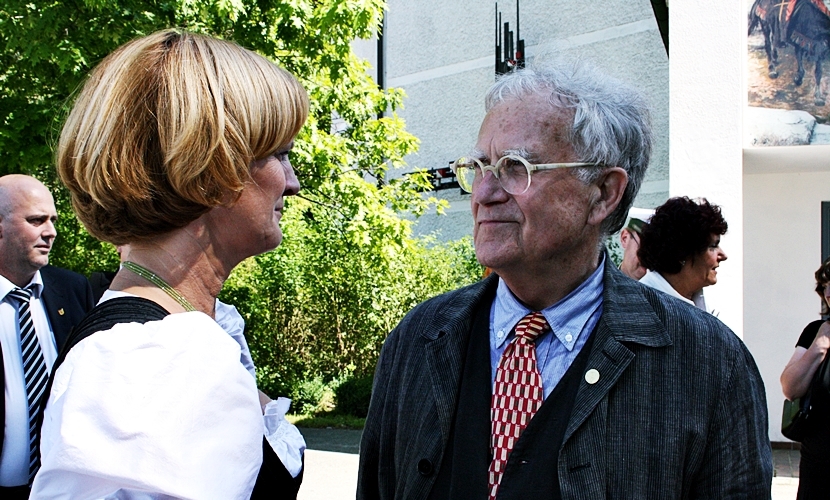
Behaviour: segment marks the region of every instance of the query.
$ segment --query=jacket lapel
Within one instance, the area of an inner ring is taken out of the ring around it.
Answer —
[[[464,363],[459,359],[463,351],[463,343],[462,337],[468,336],[462,332],[450,332],[426,345],[426,352],[427,364],[430,371],[433,393],[436,403],[438,415],[438,422],[442,438],[445,442],[448,439],[456,401],[457,389],[460,382],[461,369],[450,369],[454,366],[460,367]]]
[[[458,397],[458,390],[462,373],[467,342],[470,336],[474,312],[488,293],[494,291],[498,281],[496,274],[460,291],[460,295],[439,311],[432,323],[433,327],[424,330],[420,333],[425,339],[425,355],[430,374],[433,396],[436,403],[438,415],[438,424],[444,444],[449,437]]]
[[[642,286],[621,274],[613,265],[610,258],[606,257],[604,275],[603,312],[595,332],[594,345],[586,366],[586,375],[594,369],[592,383],[587,382],[585,377],[581,377],[579,388],[565,435],[564,442],[580,427],[617,382],[619,378],[635,357],[635,353],[624,344],[629,343],[652,347],[664,347],[672,344],[670,336],[643,293]]]
[[[43,283],[43,288],[41,297],[55,340],[58,351],[62,348],[66,341],[71,325],[66,309],[68,306],[64,293],[64,287],[57,283],[49,270],[49,266],[46,266],[40,270]]]

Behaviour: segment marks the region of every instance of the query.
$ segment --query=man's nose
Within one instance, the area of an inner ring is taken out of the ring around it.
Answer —
[[[485,204],[507,200],[507,193],[502,187],[499,180],[495,175],[493,171],[488,171],[482,172],[482,178],[474,185],[473,192],[473,201],[477,203]]]
[[[44,225],[44,230],[41,236],[45,239],[51,239],[55,238],[57,234],[57,230],[55,226],[54,221],[48,220]]]

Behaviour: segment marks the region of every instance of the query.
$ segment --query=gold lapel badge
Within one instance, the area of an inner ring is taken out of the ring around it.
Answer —
[[[58,314],[61,316],[63,316],[65,313],[64,309],[62,308],[58,310]]]

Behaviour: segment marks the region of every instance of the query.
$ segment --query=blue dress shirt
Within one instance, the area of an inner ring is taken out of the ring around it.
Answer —
[[[536,341],[537,364],[541,374],[545,398],[547,398],[565,374],[595,328],[602,313],[603,273],[605,255],[603,260],[592,274],[572,292],[556,303],[541,311],[552,330],[545,333]],[[500,358],[506,347],[515,336],[513,329],[523,317],[532,312],[514,296],[503,280],[499,279],[496,297],[491,307],[490,316],[490,336],[491,376],[494,383]]]

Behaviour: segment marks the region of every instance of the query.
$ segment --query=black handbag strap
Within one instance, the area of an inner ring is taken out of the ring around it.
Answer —
[[[73,328],[53,367],[52,373],[56,372],[56,367],[60,366],[71,348],[84,339],[97,332],[111,330],[116,324],[125,323],[137,323],[142,324],[163,319],[170,314],[167,310],[151,300],[139,297],[118,297],[104,302],[92,309],[82,321]]]
[[[814,374],[809,387],[805,394],[800,399],[800,407],[805,416],[808,414],[811,407],[811,401],[814,394],[819,390],[830,391],[830,386],[827,385],[830,383],[830,364],[828,364],[828,358],[826,354],[824,360],[823,360]]]
[[[821,363],[815,373],[811,385],[811,391],[815,391],[819,390],[823,391],[827,394],[830,394],[830,364],[828,359],[829,355],[825,355],[825,359]]]
[[[66,343],[61,349],[50,373],[46,387],[42,396],[36,423],[36,440],[40,441],[41,431],[45,409],[57,370],[64,361],[69,351],[76,345],[86,338],[97,332],[111,330],[116,324],[125,323],[145,323],[162,319],[170,314],[167,310],[151,300],[138,297],[118,297],[101,303],[91,310],[83,320],[70,331]],[[38,463],[40,460],[40,448],[38,448]]]

